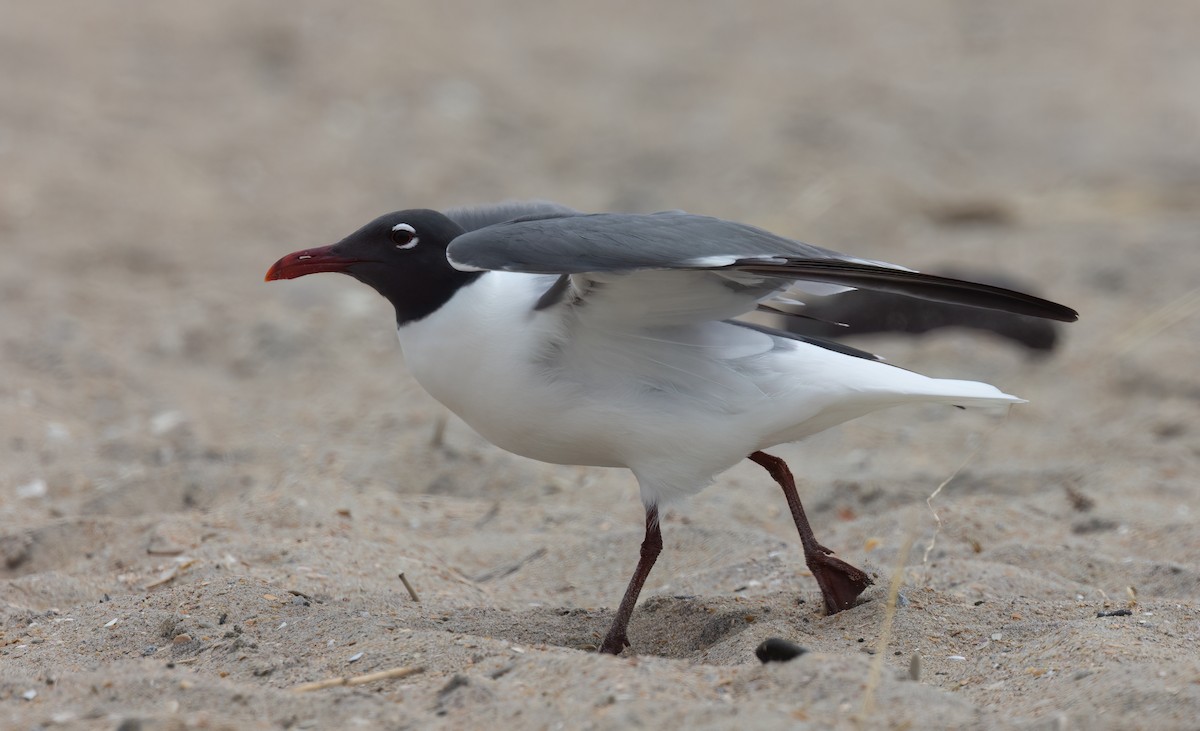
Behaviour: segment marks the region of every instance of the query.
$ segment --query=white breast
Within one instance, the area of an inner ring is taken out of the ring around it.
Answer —
[[[555,277],[491,271],[457,292],[442,308],[422,320],[399,327],[398,334],[407,365],[414,377],[428,392],[488,440],[509,451],[544,462],[624,467],[593,418],[585,418],[586,409],[571,409],[579,401],[569,384],[555,379],[543,363],[548,343],[556,340],[561,323],[561,308],[534,311],[535,300],[553,283]]]

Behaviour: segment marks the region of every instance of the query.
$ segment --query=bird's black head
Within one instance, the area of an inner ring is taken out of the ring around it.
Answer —
[[[446,251],[451,241],[464,232],[460,226],[439,212],[424,208],[390,213],[375,219],[335,245],[303,250],[287,255],[274,264],[266,274],[266,281],[295,278],[318,272],[339,272],[347,274],[372,287],[394,305],[399,325],[421,319],[432,313],[448,301],[458,289],[479,277],[483,272],[465,272],[453,268],[447,260]]]

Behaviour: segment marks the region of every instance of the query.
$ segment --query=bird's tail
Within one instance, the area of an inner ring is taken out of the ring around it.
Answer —
[[[1026,400],[1004,392],[992,385],[974,381],[950,379],[923,378],[913,384],[912,388],[905,395],[915,401],[938,403],[945,403],[958,406],[969,407],[1006,406],[1013,404],[1026,403]]]
[[[774,444],[797,440],[870,413],[899,406],[926,403],[937,403],[962,407],[1003,407],[1026,402],[1021,398],[1008,394],[989,384],[963,380],[929,378],[919,374],[889,367],[885,378],[875,383],[861,382],[848,392],[843,391],[838,397],[825,404],[798,425],[794,423],[772,435],[764,444]],[[874,366],[884,366],[878,363],[863,361]]]

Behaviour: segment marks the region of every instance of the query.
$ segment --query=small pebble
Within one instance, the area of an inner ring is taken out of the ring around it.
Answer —
[[[31,701],[35,699],[38,694],[35,689],[31,689],[26,691],[22,694],[22,698],[27,701]]]
[[[173,644],[178,645],[189,643],[193,640],[190,635],[186,633],[180,633],[172,639]]]
[[[38,478],[26,484],[18,486],[16,490],[17,497],[27,499],[41,497],[45,496],[48,491],[48,486],[45,480]]]
[[[54,421],[46,425],[45,434],[46,441],[62,443],[69,442],[71,437],[70,431],[63,425]]]
[[[176,411],[165,411],[156,415],[151,419],[150,426],[151,432],[157,436],[163,436],[182,425],[187,421],[186,417],[182,412]]]
[[[808,651],[799,645],[785,639],[773,637],[765,640],[756,648],[755,655],[764,664],[771,662],[786,662],[804,654]]]
[[[356,662],[364,656],[365,652],[358,652],[348,658],[347,662],[352,663]]]

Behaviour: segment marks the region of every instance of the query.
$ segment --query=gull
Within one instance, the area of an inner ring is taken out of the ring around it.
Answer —
[[[661,550],[660,509],[694,494],[744,458],[761,465],[784,491],[810,569],[830,614],[851,608],[872,579],[818,542],[806,516],[787,463],[765,451],[881,409],[910,404],[939,403],[964,407],[1007,405],[1023,401],[985,383],[928,377],[887,364],[869,353],[827,340],[775,330],[737,318],[809,297],[865,289],[1062,321],[1077,320],[1075,310],[1034,296],[990,285],[927,274],[881,261],[850,256],[780,236],[750,225],[677,211],[650,214],[584,213],[546,201],[447,210],[412,209],[383,214],[337,243],[285,255],[268,270],[266,280],[290,279],[320,272],[342,272],[373,288],[393,305],[404,363],[418,384],[493,444],[516,454],[547,463],[628,468],[636,478],[645,512],[645,534],[636,568],[599,651],[618,655],[629,645],[628,624],[642,588]]]

